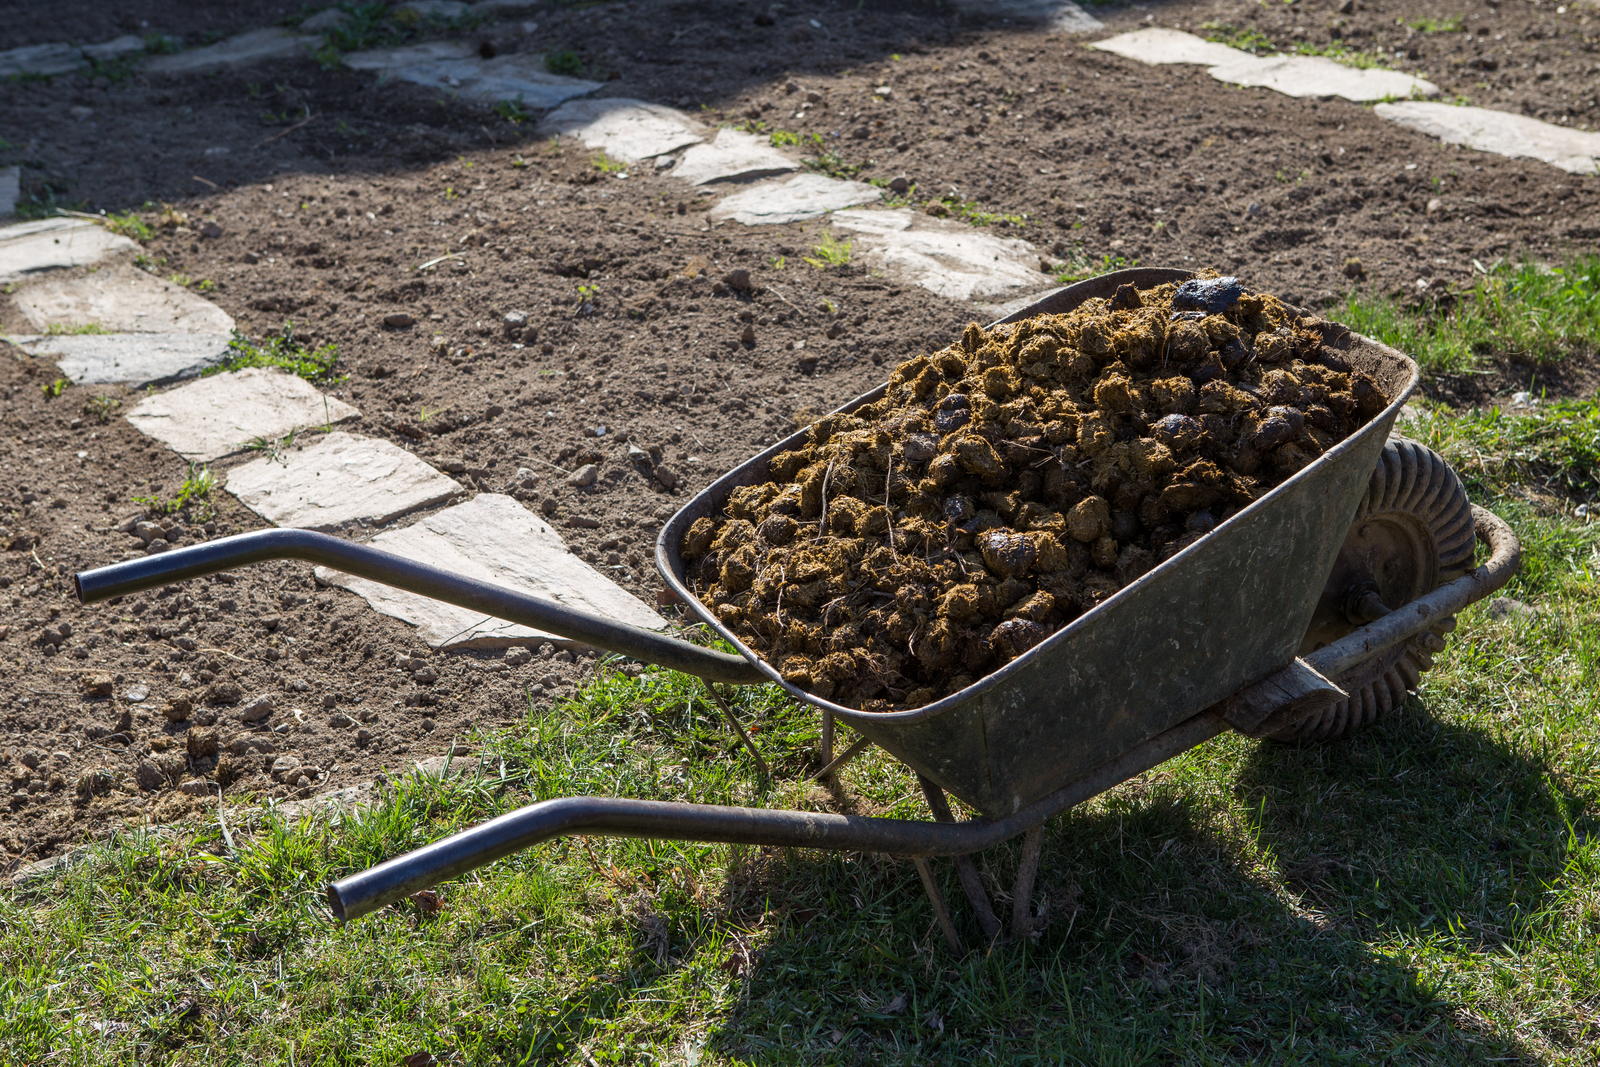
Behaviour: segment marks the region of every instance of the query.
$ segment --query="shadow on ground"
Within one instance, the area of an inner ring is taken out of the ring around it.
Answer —
[[[721,1054],[757,1063],[958,1061],[1131,1063],[1217,1060],[1351,1062],[1523,1060],[1523,1052],[1499,1036],[1463,1027],[1464,1012],[1391,948],[1439,937],[1468,951],[1516,955],[1530,936],[1525,920],[1562,869],[1570,799],[1552,794],[1545,768],[1474,730],[1431,721],[1412,711],[1349,742],[1302,750],[1264,745],[1249,754],[1233,790],[1247,826],[1277,870],[1242,868],[1237,844],[1216,828],[1219,808],[1160,783],[1121,790],[1101,812],[1061,818],[1048,833],[1038,896],[1047,923],[1037,942],[955,960],[941,947],[911,866],[872,858],[782,858],[729,886],[734,913],[770,907],[778,925],[749,965],[742,1002],[712,1033],[709,1045]],[[1006,881],[1016,855],[1013,847],[985,860]],[[946,890],[960,899],[947,870]]]

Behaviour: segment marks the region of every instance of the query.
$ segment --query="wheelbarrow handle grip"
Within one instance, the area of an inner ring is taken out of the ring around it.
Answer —
[[[89,603],[271,559],[301,559],[490,616],[534,628],[715,682],[751,685],[768,681],[765,675],[746,659],[694,645],[668,636],[424,564],[393,553],[326,534],[300,529],[271,529],[242,534],[78,573],[75,579],[79,600]]]

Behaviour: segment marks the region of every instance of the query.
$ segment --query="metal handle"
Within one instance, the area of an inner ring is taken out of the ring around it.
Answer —
[[[538,629],[715,682],[756,685],[768,681],[758,668],[744,659],[457,574],[391,553],[330,535],[300,529],[272,529],[243,534],[78,573],[74,578],[80,601],[90,603],[266,560],[283,559],[305,560],[487,615]]]

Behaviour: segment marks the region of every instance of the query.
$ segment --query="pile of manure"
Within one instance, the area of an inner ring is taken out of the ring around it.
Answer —
[[[729,628],[799,688],[841,704],[877,712],[919,707],[963,688],[1024,652],[1211,530],[1353,432],[1387,404],[1377,385],[1323,345],[1319,325],[1269,295],[1246,293],[1234,278],[1212,278],[1139,290],[1128,284],[1065,315],[1043,315],[991,329],[969,324],[958,343],[897,366],[881,399],[812,424],[801,447],[775,455],[763,483],[734,489],[720,514],[693,522],[681,545],[693,590]]]

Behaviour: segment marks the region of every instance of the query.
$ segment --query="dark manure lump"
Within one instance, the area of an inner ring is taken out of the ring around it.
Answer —
[[[959,342],[896,367],[882,399],[811,425],[802,446],[772,458],[766,482],[735,489],[718,515],[693,522],[681,549],[696,593],[730,629],[801,689],[842,704],[876,712],[918,707],[963,688],[1022,653],[1193,542],[1353,432],[1387,403],[1376,384],[1323,345],[1318,325],[1270,296],[1243,292],[1233,278],[1213,278],[1141,290],[1128,286],[1064,315],[1043,315],[992,330],[969,324]]]

